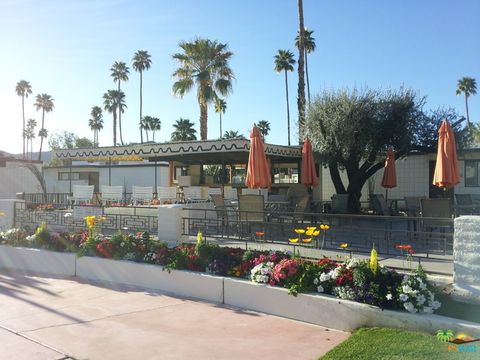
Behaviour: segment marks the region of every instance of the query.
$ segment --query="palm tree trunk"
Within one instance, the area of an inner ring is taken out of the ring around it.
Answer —
[[[469,95],[465,94],[465,102],[466,108],[467,122],[470,127],[469,111],[468,106],[468,96]]]
[[[141,83],[143,82],[142,75],[142,71],[140,71],[140,120],[139,125],[141,137],[141,142],[143,145],[143,131],[141,126],[142,120],[142,88],[143,84]]]
[[[40,147],[38,157],[38,161],[41,161],[42,152],[43,142],[43,136],[40,136]],[[41,130],[45,129],[44,128],[44,119],[45,109],[43,109],[42,112],[42,123]]]
[[[222,139],[222,133],[223,135],[222,128],[222,115],[221,110],[219,114],[220,114],[220,139]]]
[[[145,129],[146,139],[148,143],[149,141],[149,134],[148,129]]]
[[[200,130],[201,140],[207,140],[207,129],[208,113],[208,109],[207,104],[202,102],[201,104],[200,102]]]
[[[155,142],[155,134],[156,130],[153,130],[152,133],[153,133],[153,137],[152,141]]]
[[[25,117],[24,104],[24,100],[25,96],[26,95],[22,94],[22,110],[23,126],[22,130],[23,146],[23,153],[22,157],[24,160],[26,155],[25,153],[26,151],[25,146],[26,148],[25,130]]]
[[[310,104],[311,99],[310,98],[310,92],[309,81],[308,64],[308,55],[306,49],[305,52],[305,73],[306,77],[307,91],[308,104]]]
[[[285,77],[286,95],[287,114],[287,124],[288,142],[288,146],[292,145],[291,144],[290,139],[290,119],[289,104],[288,87],[287,70],[285,70]]]
[[[304,45],[304,36],[305,30],[304,25],[303,4],[303,0],[298,0],[299,30],[299,44],[298,49],[299,49],[298,72],[298,93],[297,100],[298,114],[299,136],[299,143],[301,144],[303,137],[305,117],[305,99],[304,58],[305,54]]]
[[[119,130],[120,142],[122,146],[124,145],[122,135],[121,115],[121,105],[119,104],[118,108],[117,106],[118,112],[118,118]],[[121,89],[120,84],[120,79],[118,82],[118,90],[120,93]]]
[[[113,139],[114,145],[112,146],[116,147],[117,145],[117,140],[116,136],[117,130],[117,124],[116,113],[115,108],[113,112],[112,111],[113,117]]]

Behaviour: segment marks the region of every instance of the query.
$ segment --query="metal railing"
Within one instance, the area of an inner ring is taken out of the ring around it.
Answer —
[[[284,244],[288,243],[290,238],[299,238],[297,245],[301,246],[321,248],[327,250],[339,250],[341,244],[347,243],[349,250],[361,253],[369,253],[373,245],[379,253],[387,255],[400,255],[398,245],[410,245],[416,254],[430,257],[448,255],[452,254],[453,244],[453,219],[412,217],[313,213],[296,214],[291,212],[260,212],[250,211],[240,213],[232,209],[200,209],[196,208],[187,210],[183,219],[183,235],[194,236],[199,230],[211,238]],[[312,237],[303,234],[297,234],[294,229],[304,229],[309,226],[316,226],[318,229],[321,224],[329,225],[329,230],[321,230],[320,234],[307,244],[301,240]]]

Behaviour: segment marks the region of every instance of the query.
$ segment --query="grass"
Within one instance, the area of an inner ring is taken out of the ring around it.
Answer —
[[[449,352],[448,343],[443,343],[437,340],[435,336],[424,333],[405,331],[396,329],[380,328],[362,328],[353,333],[351,337],[320,358],[322,360],[345,360],[349,359],[362,360],[409,360],[432,359],[438,360],[443,359],[480,359],[480,343],[471,343],[476,345],[477,352],[464,352],[452,351],[456,346],[452,344]]]

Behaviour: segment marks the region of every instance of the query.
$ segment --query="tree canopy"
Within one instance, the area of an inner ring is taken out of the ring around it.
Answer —
[[[343,90],[324,93],[316,97],[309,108],[307,119],[307,129],[315,151],[319,153],[321,163],[329,168],[330,174],[337,193],[349,193],[349,208],[351,212],[358,212],[360,208],[360,200],[362,188],[368,179],[384,166],[385,153],[388,148],[394,148],[397,159],[413,151],[422,152],[435,151],[439,124],[442,119],[447,118],[458,133],[459,143],[464,145],[469,139],[456,113],[450,109],[440,109],[428,112],[422,111],[426,100],[411,90],[403,88],[397,91],[367,90]],[[342,169],[347,174],[348,184],[344,184],[340,176]]]

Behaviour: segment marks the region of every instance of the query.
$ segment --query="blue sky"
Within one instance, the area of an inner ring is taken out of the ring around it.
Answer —
[[[133,54],[140,49],[148,50],[152,57],[152,67],[144,76],[144,114],[160,117],[162,128],[155,140],[169,140],[174,121],[180,117],[192,119],[199,130],[199,111],[194,92],[180,100],[172,94],[172,73],[176,67],[171,55],[178,51],[178,41],[204,37],[226,43],[234,54],[231,63],[236,78],[224,118],[224,130],[235,129],[246,135],[254,122],[267,119],[273,128],[267,142],[287,144],[284,78],[273,71],[273,58],[278,49],[294,49],[294,39],[298,28],[296,0],[241,0],[234,1],[194,0],[156,1],[102,0],[65,1],[1,0],[0,5],[0,100],[4,130],[0,134],[0,150],[21,153],[21,101],[14,91],[16,83],[23,78],[31,82],[34,94],[48,92],[55,100],[55,110],[46,116],[46,127],[50,134],[63,130],[71,131],[80,136],[93,137],[87,125],[91,106],[102,105],[102,95],[108,89],[115,88],[109,70],[114,61],[125,61],[130,67]],[[457,80],[464,76],[475,77],[480,84],[480,1],[476,0],[389,0],[344,0],[336,1],[304,0],[305,25],[314,32],[318,49],[309,57],[311,92],[353,87],[388,88],[410,87],[427,97],[427,109],[450,105],[464,115],[464,98],[455,96]],[[139,75],[131,69],[130,80],[122,86],[127,98],[128,109],[122,118],[125,142],[137,142],[140,136],[137,128],[139,107]],[[295,72],[289,74],[290,105],[293,124],[297,118],[296,104],[297,76]],[[104,114],[105,128],[100,134],[100,145],[112,145],[112,120],[110,114]],[[209,138],[217,138],[219,134],[218,116],[210,107],[209,112]],[[470,98],[470,114],[473,121],[480,122],[480,94]],[[41,114],[34,111],[33,96],[26,101],[26,116],[41,121]],[[38,149],[38,140],[33,146]]]

